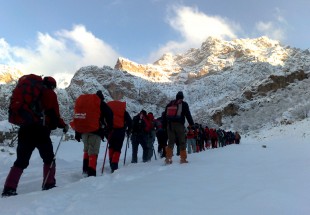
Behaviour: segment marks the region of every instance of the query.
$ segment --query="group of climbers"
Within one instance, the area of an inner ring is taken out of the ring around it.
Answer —
[[[160,117],[154,118],[153,113],[142,110],[132,118],[126,109],[126,102],[112,101],[106,103],[102,92],[98,90],[95,94],[82,94],[75,101],[73,120],[69,123],[75,132],[75,138],[78,142],[82,141],[84,145],[82,170],[84,176],[96,176],[97,162],[101,141],[107,138],[107,147],[105,157],[108,152],[110,168],[112,173],[117,169],[125,136],[130,137],[132,148],[132,158],[131,163],[137,163],[139,144],[142,148],[142,162],[149,162],[155,154],[154,144],[156,137],[158,142],[158,151],[165,160],[165,164],[172,164],[174,146],[177,145],[177,155],[180,155],[180,164],[187,163],[187,153],[195,152],[209,148],[210,141],[215,149],[219,141],[221,145],[231,143],[227,132],[221,131],[203,129],[201,125],[194,124],[188,103],[184,101],[184,96],[182,90],[177,93],[175,99],[168,103]],[[33,150],[37,147],[43,160],[43,180],[42,189],[47,190],[56,186],[55,174],[56,170],[55,156],[50,135],[51,130],[62,127],[65,134],[69,128],[60,115],[56,93],[52,90],[56,89],[56,81],[51,77],[42,78],[35,75],[27,75],[22,77],[12,95],[9,113],[9,121],[19,126],[17,153],[17,158],[6,179],[2,195],[3,197],[17,195],[16,190],[23,171],[28,165]],[[220,139],[220,132],[223,132],[225,138]],[[185,126],[186,120],[188,124],[187,130]],[[25,103],[20,105],[20,100]]]
[[[193,127],[187,127],[186,134],[187,143],[187,147],[188,153],[204,151],[207,149],[222,147],[232,144],[239,144],[241,139],[239,132],[226,131],[222,129],[209,128],[207,125],[204,129],[201,124],[195,124],[195,126]]]

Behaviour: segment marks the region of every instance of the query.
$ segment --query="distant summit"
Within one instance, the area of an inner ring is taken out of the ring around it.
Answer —
[[[114,69],[130,72],[129,73],[139,75],[149,79],[161,81],[167,81],[167,77],[170,81],[177,82],[185,82],[195,78],[199,78],[209,74],[215,74],[215,73],[232,69],[243,63],[267,63],[273,66],[285,66],[290,54],[299,51],[297,50],[281,46],[279,42],[266,37],[262,37],[254,39],[237,39],[230,41],[221,40],[213,37],[209,37],[202,44],[200,48],[194,48],[190,49],[184,53],[174,55],[170,53],[165,54],[153,64],[142,65],[123,58],[119,58]]]
[[[17,79],[23,75],[23,73],[19,70],[13,67],[12,67],[5,65],[0,65],[0,84],[7,84],[17,80]]]

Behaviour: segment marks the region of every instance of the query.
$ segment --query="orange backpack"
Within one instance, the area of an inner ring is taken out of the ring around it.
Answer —
[[[81,133],[85,133],[97,131],[100,127],[100,120],[101,112],[100,107],[101,101],[99,97],[95,94],[83,94],[85,95],[80,95],[77,99],[75,103],[73,120],[70,124],[72,128],[76,131]]]
[[[112,109],[113,113],[113,128],[124,128],[125,124],[124,119],[126,108],[126,102],[118,101],[111,101],[106,104]]]

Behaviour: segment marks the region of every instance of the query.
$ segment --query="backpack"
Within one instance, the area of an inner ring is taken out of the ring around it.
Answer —
[[[136,115],[133,119],[132,125],[132,129],[133,133],[137,133],[138,134],[144,133],[147,126],[146,127],[146,123],[144,119],[140,117],[140,114]]]
[[[124,128],[125,126],[125,120],[124,122],[125,116],[126,106],[126,102],[118,101],[109,101],[111,102],[107,102],[107,104],[111,109],[113,112],[113,128]]]
[[[174,100],[172,101],[168,104],[166,113],[166,117],[168,121],[179,121],[181,119],[182,109],[182,99],[178,99],[180,100]]]
[[[20,77],[16,86],[12,92],[12,97],[11,95],[8,114],[8,121],[13,124],[20,126],[30,125],[35,124],[39,124],[43,125],[43,110],[41,102],[41,98],[43,87],[43,82],[42,77],[34,74],[30,74]]]
[[[154,130],[154,125],[152,121],[151,122],[151,118],[150,120],[147,116],[145,117],[143,117],[143,119],[145,123],[146,127],[145,125],[144,131],[146,132],[150,132],[153,128]]]
[[[77,99],[75,103],[73,121],[69,123],[73,129],[78,132],[83,133],[87,133],[97,131],[100,127],[100,120],[101,112],[100,108],[101,102],[100,98],[95,94],[83,94],[85,95],[80,95]]]
[[[161,129],[163,129],[163,125],[162,120],[161,118],[158,118],[154,120],[154,126],[156,130],[157,131]]]

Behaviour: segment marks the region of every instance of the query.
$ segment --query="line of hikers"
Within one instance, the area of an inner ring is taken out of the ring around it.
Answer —
[[[222,147],[235,143],[235,144],[239,144],[241,139],[239,132],[226,131],[222,129],[209,128],[206,125],[204,129],[201,124],[195,124],[195,128],[187,127],[186,131],[187,149],[187,150],[189,154],[193,152],[193,153],[197,152],[204,151],[207,149]]]
[[[140,139],[144,139],[145,141],[140,141],[140,143],[144,153],[142,157],[142,161],[146,162],[150,161],[152,157],[155,152],[154,146],[155,138],[156,137],[158,143],[157,152],[161,158],[166,158],[166,149],[168,141],[168,137],[167,130],[164,125],[163,119],[164,111],[159,118],[154,118],[153,114],[151,113],[146,114],[146,110],[143,110],[138,114],[139,118],[144,119],[149,126],[148,129],[142,130],[133,130],[132,143],[134,146],[132,159],[131,163],[137,163],[137,149],[138,144],[136,140],[136,136],[140,136]],[[209,128],[206,125],[204,129],[201,124],[195,123],[193,127],[187,126],[185,129],[185,133],[184,133],[186,145],[186,150],[188,154],[204,151],[207,149],[217,148],[232,144],[239,144],[241,139],[239,132],[226,131],[222,129]],[[177,155],[180,156],[180,145],[178,140],[176,138]]]
[[[179,91],[176,95],[175,99],[169,102],[159,118],[155,119],[153,113],[143,110],[132,118],[126,109],[126,102],[118,101],[110,101],[106,103],[102,91],[98,90],[95,94],[82,94],[75,100],[74,115],[70,125],[75,132],[75,138],[78,142],[82,141],[84,145],[83,154],[83,176],[97,176],[97,162],[101,140],[107,139],[108,146],[105,154],[105,158],[108,151],[109,163],[112,173],[117,169],[125,136],[130,137],[132,146],[132,158],[131,163],[137,163],[139,144],[142,148],[142,162],[149,162],[156,153],[154,147],[155,137],[158,141],[158,150],[161,154],[161,158],[165,158],[165,164],[172,164],[174,144],[177,146],[181,164],[187,163],[187,153],[196,152],[210,148],[210,144],[214,148],[232,143],[232,133],[221,130],[210,129],[207,133],[207,127],[203,130],[201,125],[194,124],[188,104],[184,99],[183,91]],[[43,161],[43,177],[42,190],[47,190],[56,187],[56,160],[50,135],[51,131],[61,127],[64,133],[68,132],[69,127],[60,116],[58,100],[55,92],[56,82],[53,77],[41,77],[30,73],[21,77],[12,93],[9,108],[9,122],[19,126],[17,152],[17,157],[5,181],[2,197],[17,195],[16,191],[19,181],[24,169],[28,167],[33,150],[37,148]],[[235,132],[234,141],[239,144],[240,138]],[[184,124],[186,120],[188,124],[187,130]],[[205,148],[202,140],[206,142]]]

